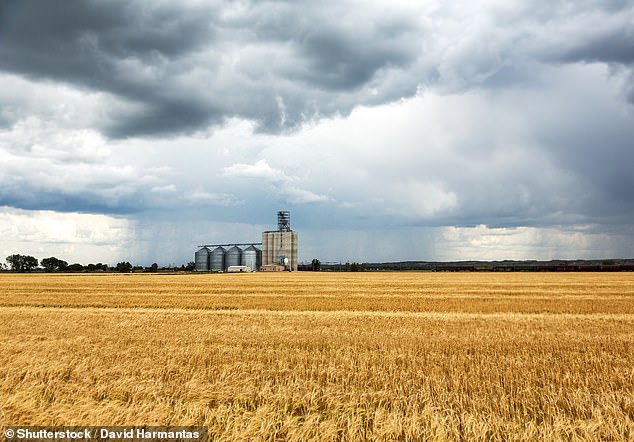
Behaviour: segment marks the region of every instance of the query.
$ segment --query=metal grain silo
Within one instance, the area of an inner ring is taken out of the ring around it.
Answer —
[[[210,251],[207,247],[203,247],[195,252],[195,271],[205,271],[209,270],[209,255]]]
[[[213,250],[210,254],[210,270],[215,271],[225,271],[225,249],[220,246]]]
[[[255,270],[259,270],[262,265],[262,250],[257,248],[256,249],[256,266]]]
[[[232,266],[239,266],[241,262],[241,251],[239,247],[235,246],[226,251],[225,258],[225,268]]]
[[[247,266],[254,271],[258,269],[257,262],[257,249],[252,245],[242,251],[241,265]]]

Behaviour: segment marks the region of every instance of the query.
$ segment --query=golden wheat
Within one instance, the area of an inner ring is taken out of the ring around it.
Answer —
[[[60,425],[173,425],[206,424],[214,440],[632,440],[634,436],[634,274],[476,274],[370,273],[364,274],[204,275],[0,275],[0,417],[5,424]]]
[[[634,313],[634,278],[632,273],[584,273],[564,274],[542,273],[475,274],[445,273],[374,273],[340,274],[307,272],[290,274],[110,274],[35,275],[1,274],[0,279],[0,306],[113,307],[183,308],[190,309],[248,309],[333,311],[342,310],[375,311],[500,312],[553,313]]]

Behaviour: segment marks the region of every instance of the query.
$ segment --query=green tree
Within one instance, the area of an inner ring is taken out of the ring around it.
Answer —
[[[65,260],[63,260],[59,259],[57,263],[57,270],[61,272],[66,271],[68,264]]]
[[[157,263],[153,263],[150,268],[150,271],[153,272],[157,272],[158,270],[158,265]]]
[[[54,257],[49,257],[51,258],[45,258],[41,260],[41,264],[44,268],[46,272],[53,272],[57,270],[57,261],[58,259]]]
[[[6,261],[9,265],[12,271],[21,271],[22,255],[17,254],[13,254],[6,257]]]
[[[38,266],[38,260],[31,256],[25,255],[15,254],[7,257],[6,260],[11,267],[11,271],[24,272],[31,271]]]
[[[189,261],[185,269],[188,271],[193,271],[195,268],[195,262],[193,261]]]
[[[131,271],[133,267],[129,262],[120,262],[116,264],[115,270],[118,272],[122,272],[122,273]]]
[[[345,265],[345,271],[354,272],[360,272],[365,270],[364,264],[360,264],[356,262],[351,263],[347,262]]]
[[[73,272],[81,272],[85,270],[85,269],[83,265],[78,263],[76,263],[69,265],[67,268],[68,271]]]
[[[48,258],[41,259],[41,264],[47,272],[63,271],[68,268],[68,264],[66,261],[53,257]]]
[[[312,267],[313,271],[320,271],[320,264],[321,266],[320,260],[315,258],[315,259],[312,260]]]

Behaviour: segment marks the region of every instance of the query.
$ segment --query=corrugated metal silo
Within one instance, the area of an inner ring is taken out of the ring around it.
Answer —
[[[258,269],[257,262],[257,249],[252,245],[242,251],[241,265],[250,267],[250,269],[254,271]]]
[[[256,270],[259,270],[262,265],[262,250],[256,248]]]
[[[195,252],[195,271],[205,271],[209,270],[209,256],[210,250],[206,247],[204,247]]]
[[[210,254],[210,269],[213,271],[225,271],[225,249],[220,246],[213,250]]]
[[[230,249],[226,251],[225,260],[225,268],[228,268],[230,266],[239,266],[241,261],[241,249],[236,246],[230,247]]]

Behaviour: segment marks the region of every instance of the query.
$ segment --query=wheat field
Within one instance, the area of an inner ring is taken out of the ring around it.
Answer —
[[[185,274],[103,274],[33,275],[0,274],[0,418],[4,425],[208,425],[212,440],[410,440],[634,440],[634,273],[559,274],[547,273],[472,274],[407,272],[399,273]]]

